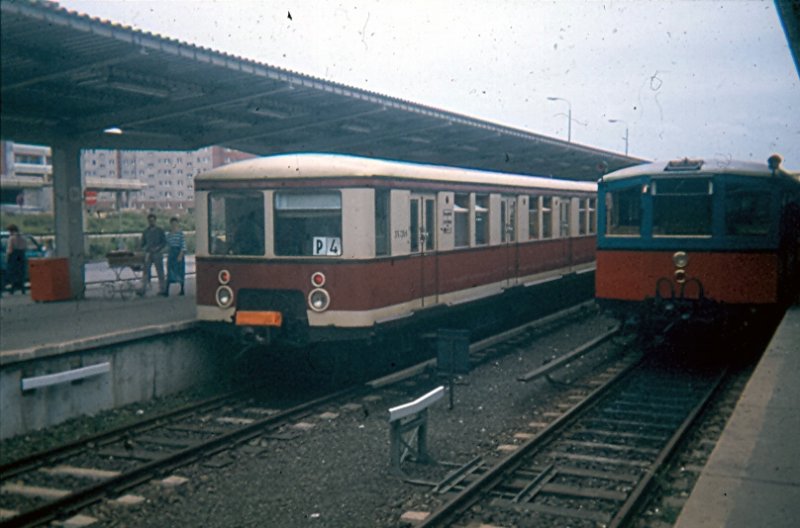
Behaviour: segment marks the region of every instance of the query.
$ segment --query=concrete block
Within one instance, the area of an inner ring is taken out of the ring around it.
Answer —
[[[97,523],[97,519],[93,517],[79,514],[72,517],[62,522],[61,525],[66,528],[81,528],[93,525],[93,524]]]
[[[140,504],[144,502],[146,498],[136,495],[128,494],[115,499],[108,502],[111,504],[121,506],[135,506]]]
[[[187,483],[189,480],[188,478],[182,477],[175,475],[170,476],[164,479],[159,482],[162,486],[172,488],[181,486]]]
[[[413,524],[417,524],[425,520],[430,514],[430,512],[418,511],[408,511],[403,513],[401,517],[401,521],[407,523]]]
[[[313,429],[316,425],[311,423],[305,422],[299,422],[294,424],[291,427],[298,430],[304,430],[302,431]]]
[[[122,473],[118,471],[113,471],[90,468],[82,468],[65,465],[61,465],[51,468],[42,468],[41,471],[53,475],[66,475],[81,478],[85,478],[97,480],[105,480],[118,476]]]

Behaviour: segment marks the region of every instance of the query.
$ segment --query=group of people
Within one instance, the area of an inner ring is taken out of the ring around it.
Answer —
[[[170,228],[168,232],[157,225],[157,216],[151,213],[147,216],[148,226],[142,234],[141,248],[144,252],[144,269],[142,287],[139,293],[142,297],[150,286],[152,268],[155,267],[158,278],[160,295],[168,296],[171,283],[180,285],[179,295],[185,295],[185,267],[186,243],[184,234],[179,225],[179,219],[175,217],[170,218]],[[6,268],[3,282],[7,283],[11,294],[19,290],[24,294],[26,290],[25,282],[27,261],[26,256],[27,243],[16,225],[12,224],[7,227],[9,234],[6,251]],[[166,250],[167,256],[167,271],[166,282],[163,264],[163,255]]]
[[[179,284],[180,288],[179,295],[185,295],[185,263],[186,245],[184,233],[180,228],[178,218],[173,216],[170,220],[170,229],[167,233],[157,225],[157,215],[151,213],[147,216],[148,226],[142,233],[141,247],[144,252],[144,269],[142,287],[140,295],[144,295],[149,287],[152,275],[152,268],[155,267],[158,278],[159,288],[159,295],[169,296],[169,286],[174,283]],[[163,255],[166,249],[167,255],[167,276],[165,281],[163,262]]]

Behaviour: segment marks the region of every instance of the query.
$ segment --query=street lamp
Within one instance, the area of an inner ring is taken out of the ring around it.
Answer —
[[[623,120],[615,119],[609,119],[608,121],[611,123],[620,123],[625,124],[625,134],[623,138],[625,142],[625,154],[627,157],[628,153],[629,143],[629,130],[627,122]]]
[[[571,104],[569,100],[563,98],[557,97],[547,97],[548,100],[553,101],[563,101],[567,103],[568,107],[568,142],[571,142],[571,129],[572,119]]]

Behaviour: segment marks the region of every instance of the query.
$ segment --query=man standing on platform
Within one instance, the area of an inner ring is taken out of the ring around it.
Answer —
[[[142,242],[141,246],[144,251],[144,268],[142,288],[140,292],[140,296],[144,296],[149,286],[151,278],[151,267],[155,265],[158,278],[159,286],[159,293],[164,293],[165,287],[163,261],[163,251],[166,245],[166,239],[164,230],[156,225],[156,214],[150,213],[147,218],[148,222],[148,227],[142,232]]]

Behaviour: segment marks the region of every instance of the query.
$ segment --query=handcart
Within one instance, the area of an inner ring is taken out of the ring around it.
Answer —
[[[125,300],[133,297],[136,292],[136,286],[142,279],[142,273],[144,269],[144,253],[137,253],[122,250],[120,251],[112,251],[106,254],[109,267],[115,274],[115,279],[104,283],[103,288],[104,297],[111,300],[115,295],[119,295],[121,299]]]

